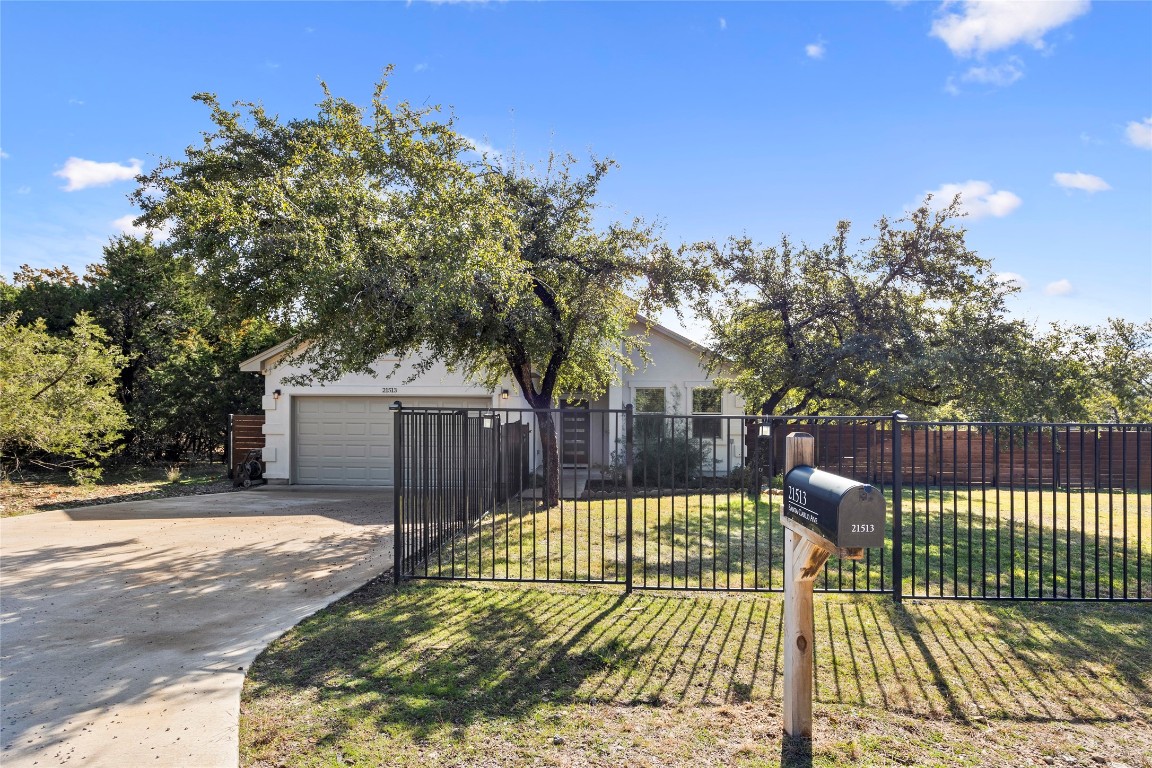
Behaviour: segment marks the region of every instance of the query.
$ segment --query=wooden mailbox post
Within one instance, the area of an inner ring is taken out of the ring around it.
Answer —
[[[812,732],[813,648],[814,632],[813,589],[816,576],[834,551],[848,559],[862,559],[865,547],[883,546],[886,513],[883,496],[876,488],[814,468],[815,442],[811,434],[794,433],[785,438],[784,495],[781,507],[781,521],[785,529],[784,677],[783,727],[787,736],[809,738]]]

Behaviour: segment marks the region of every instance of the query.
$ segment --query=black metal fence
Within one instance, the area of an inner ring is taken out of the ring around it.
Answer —
[[[515,409],[398,409],[395,416],[397,578],[607,583],[634,589],[782,591],[784,531],[778,518],[784,438],[791,431],[814,435],[818,467],[881,487],[890,505],[886,546],[866,551],[862,560],[830,558],[815,586],[822,591],[891,593],[894,598],[1120,600],[1152,600],[1152,424],[1110,425],[910,422],[892,416],[764,418],[746,416],[641,414],[628,409],[561,409],[545,412],[560,460],[557,503],[547,505],[540,413]]]

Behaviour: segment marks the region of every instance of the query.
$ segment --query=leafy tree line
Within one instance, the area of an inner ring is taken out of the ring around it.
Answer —
[[[735,237],[717,252],[715,263],[721,289],[698,303],[712,333],[711,369],[729,386],[743,394],[751,410],[764,415],[838,413],[877,414],[899,409],[917,418],[986,421],[1152,421],[1152,320],[1139,324],[1112,318],[1099,327],[1056,323],[1043,330],[1009,316],[1005,301],[1019,288],[997,277],[990,263],[966,248],[958,199],[935,211],[929,201],[898,220],[881,219],[868,239],[852,242],[850,222],[840,222],[832,240],[819,246],[797,245],[785,237],[778,246],[766,247]]]
[[[549,502],[557,499],[558,455],[548,411],[563,395],[596,396],[647,342],[627,335],[634,317],[693,306],[711,327],[714,372],[761,413],[904,410],[914,415],[987,419],[1137,419],[1152,416],[1151,326],[1115,320],[1100,328],[1058,326],[1044,332],[1009,317],[1004,303],[1015,288],[965,245],[958,200],[938,211],[929,200],[899,220],[880,219],[868,241],[854,241],[851,225],[843,221],[829,243],[813,247],[784,239],[778,247],[763,247],[747,239],[671,245],[646,221],[595,223],[599,185],[613,164],[596,158],[582,174],[571,158],[551,161],[543,171],[479,155],[438,108],[388,102],[386,74],[366,108],[325,92],[314,116],[283,121],[254,103],[225,108],[209,93],[194,97],[206,105],[215,128],[182,156],[164,160],[142,181],[135,198],[149,227],[169,227],[172,247],[219,297],[237,295],[232,308],[243,315],[275,317],[299,337],[298,357],[319,381],[371,370],[377,357],[392,351],[429,365],[438,361],[488,383],[510,375],[539,417]]]
[[[138,462],[211,455],[222,443],[228,413],[258,409],[262,382],[236,369],[239,362],[281,339],[271,323],[251,318],[232,323],[213,310],[186,263],[150,239],[125,236],[113,239],[104,249],[102,262],[90,266],[81,278],[66,267],[35,270],[24,265],[9,283],[0,281],[0,387],[3,391],[0,460],[10,469],[23,462],[71,469],[81,476],[96,470],[100,461],[117,458]]]
[[[785,239],[770,248],[738,236],[725,242],[667,243],[656,226],[639,219],[601,223],[597,194],[613,162],[594,158],[584,171],[572,157],[554,158],[542,169],[479,154],[438,109],[388,101],[386,75],[365,107],[324,92],[314,116],[283,120],[255,104],[222,105],[212,94],[198,94],[214,126],[201,141],[138,179],[139,224],[171,232],[164,246],[124,237],[106,248],[105,262],[80,279],[65,270],[22,271],[5,291],[4,308],[21,310],[22,324],[43,317],[43,333],[70,334],[85,309],[124,357],[115,395],[128,417],[123,445],[134,455],[202,449],[218,436],[226,412],[255,407],[260,382],[236,371],[236,362],[291,334],[300,342],[293,357],[321,382],[372,369],[382,354],[399,353],[425,370],[439,361],[488,385],[510,376],[538,415],[548,502],[558,499],[559,457],[550,409],[564,396],[596,397],[645,350],[646,340],[628,334],[635,317],[692,308],[709,323],[712,371],[760,414],[905,411],[915,416],[975,419],[1134,420],[1152,418],[1152,324],[1113,320],[1098,328],[1059,325],[1043,331],[1010,317],[1005,306],[1015,287],[997,278],[988,262],[966,247],[958,200],[940,209],[929,200],[901,218],[880,220],[867,240],[842,221],[829,242],[815,247]]]

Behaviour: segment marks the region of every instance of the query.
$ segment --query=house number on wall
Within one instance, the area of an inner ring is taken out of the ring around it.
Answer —
[[[383,387],[381,391],[384,394],[394,394],[398,393],[398,387]]]

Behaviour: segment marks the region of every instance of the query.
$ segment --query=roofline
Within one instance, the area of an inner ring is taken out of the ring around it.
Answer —
[[[270,358],[286,351],[291,347],[296,344],[296,338],[293,337],[285,341],[261,352],[239,363],[239,370],[246,372],[251,372],[264,373],[264,362]]]
[[[298,343],[295,336],[241,362],[238,366],[240,371],[247,372],[265,373],[265,363],[270,359],[288,351]],[[708,353],[713,352],[709,347],[693,340],[645,316],[637,314],[635,320],[643,325],[651,332],[657,333],[690,349]]]
[[[658,333],[691,349],[695,349],[711,352],[712,350],[706,345],[691,339],[651,319],[637,313],[636,318],[638,322],[645,324],[650,330]]]

